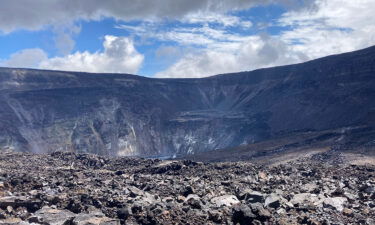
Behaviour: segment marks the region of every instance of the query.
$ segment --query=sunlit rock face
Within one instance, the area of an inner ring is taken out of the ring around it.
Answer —
[[[152,79],[132,75],[110,74],[97,74],[0,68],[0,148],[5,150],[26,151],[41,153],[59,150],[94,153],[104,155],[160,157],[187,154],[247,144],[302,130],[321,130],[360,125],[375,126],[375,46],[361,51],[328,57],[297,65],[278,67],[234,74],[229,74],[200,79]]]

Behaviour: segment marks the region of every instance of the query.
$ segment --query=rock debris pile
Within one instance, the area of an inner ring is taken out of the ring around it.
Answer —
[[[339,165],[332,165],[307,159],[268,167],[244,162],[230,163],[200,163],[189,161],[163,161],[155,159],[115,158],[108,158],[92,155],[56,152],[49,155],[36,155],[24,153],[0,153],[0,224],[88,225],[142,224],[306,224],[314,225],[325,224],[375,224],[375,166]]]

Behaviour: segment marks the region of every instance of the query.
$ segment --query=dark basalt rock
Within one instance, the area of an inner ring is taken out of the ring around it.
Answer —
[[[116,156],[130,156],[161,157],[184,156],[219,149],[224,149],[295,134],[299,132],[317,132],[335,129],[339,129],[332,133],[326,133],[305,141],[306,145],[331,139],[338,140],[346,145],[359,144],[365,146],[374,146],[375,128],[375,47],[350,53],[332,56],[296,65],[277,67],[233,74],[220,75],[201,79],[155,79],[123,74],[93,74],[71,72],[0,68],[0,149],[40,153],[52,152],[58,150]],[[82,163],[94,168],[102,167],[105,162],[83,156]],[[302,144],[297,141],[273,150],[277,152]],[[245,155],[236,160],[246,160],[249,156]],[[258,156],[267,153],[259,151]],[[211,158],[216,155],[210,152]],[[164,172],[165,168],[158,172]]]
[[[131,214],[132,213],[130,209],[128,207],[124,207],[117,210],[117,217],[122,220],[127,220]]]
[[[0,173],[4,178],[0,183],[0,224],[72,224],[76,225],[91,224],[255,224],[373,224],[375,219],[374,178],[374,165],[349,165],[344,159],[343,164],[333,165],[334,160],[315,162],[316,154],[293,161],[269,166],[257,165],[247,162],[225,163],[191,163],[187,164],[183,161],[168,161],[122,158],[110,158],[93,155],[65,153],[57,153],[46,155],[19,153],[0,153]],[[155,173],[154,169],[174,164],[185,165],[184,169],[174,170],[163,173]],[[97,164],[87,163],[88,158],[95,162],[106,161],[98,168]],[[310,176],[305,176],[306,171],[315,171]]]
[[[239,205],[235,207],[234,206],[233,211],[232,220],[234,224],[247,225],[251,225],[254,220],[256,219],[256,215],[252,213],[251,209],[248,206],[244,205]]]

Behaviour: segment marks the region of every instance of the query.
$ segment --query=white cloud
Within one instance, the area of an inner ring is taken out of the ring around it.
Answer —
[[[103,44],[105,50],[101,52],[90,53],[86,51],[84,52],[78,52],[62,57],[57,57],[42,61],[40,64],[40,68],[49,69],[75,71],[98,72],[128,73],[136,73],[142,65],[144,58],[144,56],[138,52],[135,48],[132,40],[126,37],[119,37],[106,35]]]
[[[164,29],[160,24],[154,23],[144,23],[136,27],[127,25],[118,25],[117,28],[122,29],[128,30],[132,31],[134,35],[138,36],[144,39],[157,39],[158,41],[167,42],[171,41],[185,47],[189,47],[193,45],[200,47],[205,46],[216,46],[221,44],[219,43],[225,43],[227,48],[229,42],[242,42],[248,38],[239,34],[228,31],[225,27],[220,27],[212,28],[211,25],[213,24],[204,24],[198,25],[194,27],[188,27],[180,26],[176,28],[172,28]]]
[[[25,49],[11,55],[9,59],[1,61],[0,62],[0,66],[9,67],[33,68],[38,68],[40,62],[45,60],[47,59],[47,55],[43,50],[36,48],[34,49]]]
[[[196,35],[190,45],[200,37],[206,38],[204,49],[197,53],[190,54],[182,58],[167,69],[156,74],[157,77],[199,77],[228,72],[235,72],[273,66],[296,63],[328,55],[346,52],[370,46],[375,44],[375,18],[372,13],[375,8],[375,1],[371,0],[346,1],[341,0],[317,0],[303,6],[285,13],[279,21],[279,26],[287,30],[278,35],[272,37],[262,36],[244,36],[240,34],[231,34],[222,30],[211,31],[207,28],[201,28],[199,32],[192,30],[189,35]],[[180,42],[178,36],[174,36],[175,41]],[[285,0],[286,4],[292,1]]]
[[[190,54],[184,57],[165,71],[160,72],[155,75],[157,77],[172,77],[176,78],[181,77],[201,77],[218,74],[256,69],[262,67],[268,67],[306,60],[306,56],[303,53],[295,51],[279,40],[265,35],[263,36],[250,36],[247,40],[237,44],[233,44],[227,48],[222,43],[222,48],[211,50],[212,49],[207,49],[195,54]]]
[[[80,32],[80,28],[75,25],[75,21],[84,20],[100,20],[106,17],[114,18],[119,21],[126,21],[135,20],[160,22],[165,19],[190,20],[197,22],[214,22],[222,24],[226,26],[241,26],[245,28],[251,26],[251,21],[240,21],[236,16],[223,15],[228,11],[244,9],[264,3],[262,0],[223,0],[219,2],[215,0],[154,0],[150,2],[149,0],[81,0],[77,1],[67,0],[18,0],[16,1],[5,1],[1,3],[0,12],[0,33],[9,33],[19,29],[36,30],[44,29],[52,27],[55,37],[54,38],[55,46],[58,51],[59,55],[67,55],[71,53],[75,45],[74,36]],[[181,38],[190,38],[188,34],[183,35],[175,34]]]
[[[234,10],[246,9],[256,5],[267,4],[274,1],[250,0],[223,0],[219,1],[215,0],[151,0],[153,1],[145,0],[81,0],[77,1],[69,0],[19,0],[15,1],[2,1],[0,9],[0,30],[6,33],[19,29],[25,29],[36,30],[44,28],[47,25],[52,25],[64,23],[71,23],[79,19],[88,20],[96,20],[105,17],[111,17],[120,20],[156,20],[165,18],[174,19],[180,19],[189,14],[222,13]],[[229,17],[225,20],[229,23],[233,23]]]
[[[66,55],[71,53],[75,46],[75,42],[73,38],[75,36],[79,34],[81,30],[81,27],[73,24],[62,24],[54,27],[53,31],[54,31],[55,35],[54,39],[56,48],[61,55]]]
[[[283,40],[293,46],[300,51],[302,51],[311,58],[316,58],[332,54],[340,53],[354,50],[370,46],[375,44],[375,17],[372,15],[375,8],[375,1],[371,0],[343,1],[345,0],[315,0],[315,6],[311,9],[307,8],[303,10],[288,12],[281,18],[280,23],[283,26],[293,26],[292,30],[284,32],[280,37]]]
[[[172,58],[178,56],[182,54],[181,49],[177,48],[179,47],[171,46],[160,46],[155,52],[155,56],[159,58]]]
[[[72,71],[98,72],[121,73],[129,73],[134,74],[139,70],[144,60],[144,56],[138,52],[135,48],[132,40],[126,37],[105,36],[103,45],[105,51],[92,53],[86,51],[84,52],[77,52],[61,57],[47,58],[47,54],[41,49],[29,49],[23,50],[14,54],[7,60],[3,61],[0,65],[11,67],[22,67],[35,68],[59,70]]]
[[[240,18],[241,17],[231,15],[227,15],[218,13],[210,12],[201,12],[197,12],[188,14],[181,19],[182,22],[192,24],[196,23],[197,24],[207,24],[211,23],[218,24],[222,25],[226,27],[237,27],[250,28],[252,25],[251,21],[245,21]]]
[[[234,72],[305,61],[323,56],[350,51],[375,44],[375,18],[372,13],[375,8],[375,0],[359,0],[355,1],[339,0],[270,0],[266,1],[256,0],[186,0],[154,0],[152,5],[148,0],[82,0],[78,1],[62,0],[21,0],[4,2],[0,8],[0,30],[7,33],[20,28],[31,29],[40,29],[48,25],[71,24],[78,19],[92,20],[111,17],[121,20],[139,20],[144,22],[141,26],[118,25],[119,28],[130,30],[133,34],[144,39],[151,39],[163,42],[173,42],[180,52],[186,53],[184,57],[172,48],[159,49],[156,54],[166,54],[177,55],[181,58],[167,69],[155,75],[161,77],[198,77],[227,72]],[[73,33],[67,30],[57,34],[56,43],[64,56],[41,60],[39,67],[52,69],[75,70],[95,72],[119,72],[136,73],[141,66],[144,58],[135,48],[133,42],[127,38],[107,36],[104,42],[104,52],[80,52],[70,53],[74,46]],[[245,29],[253,28],[251,21],[244,20],[227,12],[249,8],[260,4],[281,3],[291,6],[276,24],[284,31],[275,36],[259,35],[246,36],[233,27]],[[28,52],[19,52],[3,63],[20,62],[19,58],[34,54],[39,56],[35,59],[43,58],[43,52],[35,50]],[[181,21],[180,27],[163,27],[166,18]],[[181,46],[190,50],[186,52]],[[30,58],[24,62],[31,62]],[[194,26],[183,26],[187,24]]]

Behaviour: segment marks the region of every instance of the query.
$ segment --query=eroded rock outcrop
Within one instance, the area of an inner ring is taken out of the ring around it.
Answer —
[[[361,51],[328,57],[301,64],[259,70],[234,74],[221,75],[202,79],[152,79],[132,75],[110,74],[94,74],[67,72],[0,68],[0,145],[2,149],[43,153],[59,150],[103,155],[120,156],[170,157],[244,145],[302,131],[318,131],[334,129],[341,129],[337,139],[341,142],[348,142],[347,137],[353,127],[361,126],[372,131],[372,136],[364,139],[362,144],[374,145],[375,121],[374,107],[375,89],[375,46]],[[369,131],[361,130],[362,137]]]

